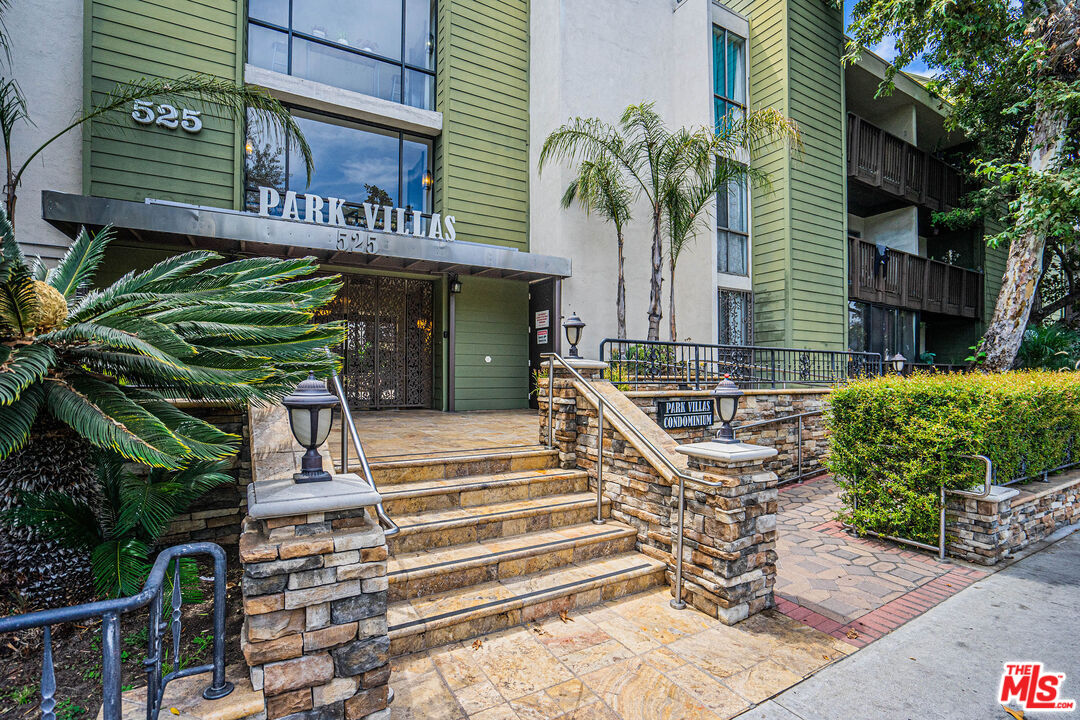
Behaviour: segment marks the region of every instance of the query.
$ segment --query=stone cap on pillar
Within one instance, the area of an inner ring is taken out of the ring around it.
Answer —
[[[381,495],[356,473],[334,474],[329,482],[295,483],[290,475],[249,483],[247,488],[248,514],[251,518],[262,519],[362,508],[376,505],[382,501]]]
[[[677,448],[678,452],[686,455],[702,464],[727,465],[757,461],[761,461],[778,455],[778,451],[774,448],[744,443],[727,443],[712,441],[682,445]]]

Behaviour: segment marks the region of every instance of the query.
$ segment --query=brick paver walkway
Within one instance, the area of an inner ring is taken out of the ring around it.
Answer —
[[[840,507],[839,489],[828,476],[780,489],[777,542],[778,564],[776,587],[777,609],[786,614],[854,645],[860,646],[895,628],[985,575],[982,571],[953,563],[941,563],[928,553],[904,549],[894,543],[852,536],[833,519]]]

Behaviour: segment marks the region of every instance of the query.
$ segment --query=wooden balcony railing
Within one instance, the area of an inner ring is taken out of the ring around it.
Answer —
[[[874,187],[878,187],[891,194],[938,211],[954,209],[965,190],[962,175],[955,169],[937,158],[855,115],[848,113],[848,175]]]
[[[873,243],[851,237],[849,241],[849,295],[851,299],[886,304],[904,308],[970,318],[980,318],[983,301],[983,273],[891,249],[886,249],[884,257],[879,256],[877,246]]]

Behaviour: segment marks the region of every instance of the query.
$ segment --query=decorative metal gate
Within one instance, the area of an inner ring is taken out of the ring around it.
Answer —
[[[431,407],[432,381],[433,285],[430,281],[370,275],[343,276],[344,285],[327,313],[330,319],[346,321],[347,335],[344,347],[339,349],[345,359],[342,378],[349,405],[363,409]]]

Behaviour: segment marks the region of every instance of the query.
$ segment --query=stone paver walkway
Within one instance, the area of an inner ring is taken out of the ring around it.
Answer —
[[[391,713],[392,720],[596,720],[716,720],[735,716],[854,650],[848,645],[775,611],[766,611],[731,628],[690,608],[679,612],[668,607],[669,589],[662,588],[603,604],[571,615],[568,623],[556,618],[485,636],[479,646],[467,641],[393,660],[391,684],[397,694]]]
[[[929,553],[907,550],[893,543],[850,535],[834,519],[840,507],[839,489],[828,475],[781,489],[777,522],[777,577],[775,589],[778,610],[858,647],[897,627],[985,575],[985,572],[955,563],[941,563]]]

